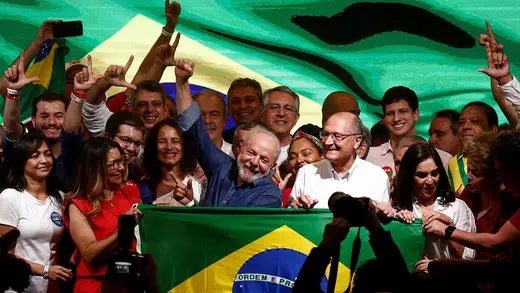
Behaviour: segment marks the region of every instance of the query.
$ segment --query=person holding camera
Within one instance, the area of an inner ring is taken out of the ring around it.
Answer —
[[[65,206],[66,225],[77,249],[74,255],[77,265],[77,278],[73,292],[100,292],[109,261],[118,248],[118,222],[121,215],[132,215],[137,218],[143,215],[134,205],[140,203],[140,197],[137,185],[131,181],[123,182],[127,172],[127,166],[122,148],[114,141],[104,138],[91,138],[84,144],[76,172],[76,181],[72,190],[67,194]],[[137,243],[133,241],[132,248],[134,251]]]
[[[64,232],[62,214],[62,193],[56,188],[55,182],[49,179],[55,162],[51,149],[43,133],[38,129],[33,129],[16,141],[11,152],[11,162],[7,176],[7,188],[0,195],[0,237],[15,229],[20,230],[20,237],[17,239],[13,254],[29,263],[32,274],[29,285],[24,292],[60,292],[59,282],[66,282],[72,279],[72,271],[58,265],[58,245]]]
[[[393,240],[390,232],[384,230],[378,218],[376,208],[373,201],[365,197],[356,199],[362,200],[367,204],[364,209],[364,212],[350,213],[351,217],[347,219],[343,217],[334,218],[331,223],[327,224],[324,230],[323,238],[318,247],[313,248],[310,253],[300,271],[293,288],[294,293],[306,292],[305,293],[323,292],[320,287],[320,283],[331,260],[333,253],[346,238],[352,225],[363,226],[370,232],[370,238],[369,242],[377,259],[371,262],[382,274],[363,273],[363,266],[359,268],[355,276],[353,292],[408,292],[409,290],[411,276],[409,272],[406,264],[399,249]]]
[[[434,219],[441,221],[450,227],[451,232],[457,229],[469,232],[475,232],[476,228],[473,213],[463,201],[457,198],[450,186],[447,175],[440,157],[434,147],[424,143],[419,143],[412,146],[407,150],[402,159],[399,172],[395,180],[395,188],[391,196],[393,206],[397,211],[397,217],[407,223],[411,223],[417,218],[422,218],[423,222],[428,222]],[[427,271],[428,264],[431,259],[450,258],[474,258],[474,250],[466,249],[461,245],[447,239],[427,235],[424,253],[425,259],[420,261],[416,266],[417,270]]]
[[[319,208],[326,208],[329,197],[333,192],[340,191],[347,193],[354,197],[367,196],[378,204],[389,203],[389,179],[387,175],[381,168],[358,157],[356,151],[362,142],[362,123],[358,116],[351,113],[341,112],[333,115],[325,122],[324,129],[320,134],[320,138],[323,145],[323,155],[325,160],[303,166],[298,172],[289,201],[289,207],[310,209],[314,207]]]

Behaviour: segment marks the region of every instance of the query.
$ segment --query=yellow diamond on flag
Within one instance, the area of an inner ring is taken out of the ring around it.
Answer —
[[[284,225],[217,261],[169,291],[169,293],[206,292],[231,292],[235,293],[242,292],[291,292],[298,273],[308,254],[316,245],[289,227]],[[338,270],[338,276],[335,292],[344,292],[347,288],[349,282],[350,270],[340,262]],[[326,279],[324,275],[321,285],[322,289],[326,290]],[[328,276],[329,267],[326,272]]]

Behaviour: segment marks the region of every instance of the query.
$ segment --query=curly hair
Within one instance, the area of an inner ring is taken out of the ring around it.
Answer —
[[[498,137],[496,133],[492,132],[486,132],[477,136],[471,141],[465,144],[463,151],[463,155],[467,158],[468,162],[468,168],[470,164],[473,172],[485,174],[498,174],[494,166],[494,162],[493,157],[491,153],[492,146],[498,142]]]

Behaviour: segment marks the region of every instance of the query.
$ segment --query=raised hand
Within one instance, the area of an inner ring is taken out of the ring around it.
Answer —
[[[74,90],[80,92],[86,93],[89,89],[93,87],[97,81],[98,80],[104,76],[102,75],[94,76],[93,70],[92,67],[92,58],[89,54],[87,57],[87,65],[86,69],[85,66],[80,72],[76,73],[75,77],[74,78]]]
[[[52,28],[52,24],[62,22],[62,20],[47,20],[42,23],[35,39],[35,40],[38,44],[42,44],[44,42],[49,39],[54,39]]]
[[[25,62],[24,55],[24,51],[22,51],[19,58],[19,62],[10,67],[4,72],[4,76],[6,83],[7,88],[14,90],[19,90],[30,83],[33,82],[39,81],[39,77],[26,78],[24,68]]]
[[[126,87],[135,90],[138,88],[136,86],[126,81],[126,74],[130,67],[133,61],[134,57],[132,54],[127,62],[125,66],[112,65],[108,67],[105,73],[105,77],[106,79],[109,83],[110,84],[114,86]]]
[[[157,61],[165,66],[174,66],[175,64],[175,53],[177,49],[179,42],[181,34],[178,33],[174,42],[172,46],[168,44],[162,45],[157,48],[156,59]]]
[[[488,43],[493,43],[498,44],[496,37],[488,21],[486,21],[487,34],[480,34],[478,40],[478,41],[481,46],[485,46],[487,42]],[[501,47],[501,45],[498,46]]]
[[[277,185],[281,191],[285,190],[286,186],[287,186],[288,182],[292,176],[292,173],[287,174],[283,180],[281,178],[280,171],[278,166],[276,166],[274,175],[271,177],[271,181]]]
[[[348,221],[342,218],[334,218],[331,223],[329,223],[325,226],[323,238],[320,245],[326,247],[330,249],[334,249],[338,247],[346,238],[350,229],[350,225]]]
[[[484,73],[492,78],[497,79],[497,80],[506,77],[510,75],[510,67],[507,55],[503,51],[503,47],[495,43],[487,42],[485,45],[487,58],[488,68],[481,68],[477,71]]]
[[[181,82],[182,83],[187,81],[193,74],[195,65],[192,61],[184,59],[176,59],[178,60],[174,60],[174,65],[176,66],[175,71],[177,82]]]
[[[178,23],[179,17],[181,13],[181,7],[179,3],[175,1],[170,4],[168,0],[166,0],[165,3],[166,26],[166,27],[172,29],[172,32],[176,27]]]
[[[175,182],[176,183],[176,187],[173,191],[173,195],[174,199],[181,203],[181,204],[186,205],[193,201],[194,197],[193,189],[192,184],[192,179],[189,179],[186,185],[183,184],[182,180],[179,179],[172,171],[170,174]]]

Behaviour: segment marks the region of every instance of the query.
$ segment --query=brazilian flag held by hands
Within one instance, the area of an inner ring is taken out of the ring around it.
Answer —
[[[65,39],[48,39],[42,44],[33,64],[29,68],[26,73],[27,78],[36,77],[40,77],[39,81],[34,82],[27,85],[21,90],[20,99],[20,120],[25,123],[29,121],[32,115],[32,103],[35,98],[48,91],[52,92],[59,95],[63,95],[65,88],[65,56],[69,53],[69,49],[66,45]],[[0,109],[2,114],[4,111],[5,103],[5,99],[0,99]]]
[[[231,292],[236,293],[265,292],[290,293],[298,274],[311,249],[319,244],[322,238],[325,225],[332,220],[332,214],[327,210],[264,209],[244,208],[233,209],[227,208],[186,208],[139,205],[144,216],[139,224],[142,252],[152,254],[157,265],[157,280],[161,292],[182,293],[192,292],[201,293]],[[408,225],[394,221],[382,227],[391,232],[410,270],[423,257],[424,239],[420,222]],[[344,292],[349,285],[350,271],[346,265],[350,263],[353,242],[358,228],[352,227],[342,246],[335,292]],[[362,242],[358,267],[375,256],[368,242],[369,234],[363,227],[360,234]],[[321,283],[322,290],[326,292],[329,268]]]

